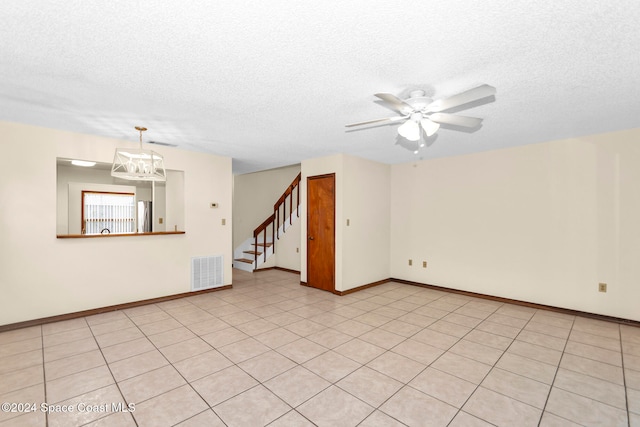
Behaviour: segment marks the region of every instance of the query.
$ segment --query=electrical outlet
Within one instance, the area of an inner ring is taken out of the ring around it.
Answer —
[[[163,219],[161,216],[159,219],[159,224],[163,224]]]
[[[299,253],[299,248],[296,248],[296,253]]]
[[[222,219],[221,222],[223,226],[226,225],[226,219]]]
[[[427,261],[423,261],[423,268],[427,268]]]
[[[210,208],[216,208],[218,207],[218,203],[212,202],[210,204]]]
[[[350,219],[347,219],[346,221],[346,225],[349,226],[350,226]]]
[[[409,259],[408,261],[408,265],[411,266],[412,266],[412,259]]]
[[[599,283],[599,292],[607,293],[607,284],[605,283]]]

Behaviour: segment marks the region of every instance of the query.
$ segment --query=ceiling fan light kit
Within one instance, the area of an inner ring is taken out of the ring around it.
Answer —
[[[411,141],[418,141],[420,138],[420,129],[418,123],[412,119],[407,121],[398,128],[398,133],[405,138]]]
[[[425,92],[421,90],[413,90],[407,99],[403,100],[389,93],[378,93],[374,95],[382,100],[392,109],[402,115],[350,124],[345,127],[351,127],[377,123],[382,124],[386,122],[390,123],[405,120],[405,123],[398,127],[398,134],[409,141],[415,142],[421,140],[423,130],[427,137],[434,135],[439,129],[441,124],[470,128],[475,128],[483,122],[481,118],[462,116],[444,112],[494,95],[496,91],[495,87],[485,84],[453,96],[435,101],[425,96]],[[422,142],[414,152],[418,153],[420,147],[426,145]]]

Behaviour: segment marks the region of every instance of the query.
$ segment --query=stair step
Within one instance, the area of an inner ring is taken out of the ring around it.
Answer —
[[[267,243],[266,245],[263,243],[258,243],[257,245],[254,243],[251,245],[256,246],[266,247],[270,247],[274,244],[270,243]]]
[[[234,261],[235,261],[251,264],[255,261],[253,260],[252,260],[244,258],[239,258],[241,259],[234,259]]]
[[[262,255],[263,252],[255,251],[243,251],[243,253],[245,253],[255,255]]]

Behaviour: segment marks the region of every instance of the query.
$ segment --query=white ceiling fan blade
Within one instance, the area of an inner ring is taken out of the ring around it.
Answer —
[[[440,124],[434,122],[426,118],[422,118],[420,122],[422,127],[426,133],[427,137],[429,137],[436,133],[440,126]]]
[[[472,128],[478,126],[482,122],[481,118],[462,116],[444,113],[434,113],[429,116],[429,119],[434,122]]]
[[[388,104],[395,110],[402,114],[406,114],[413,111],[413,107],[399,98],[394,95],[387,93],[378,93],[374,95],[383,100]]]
[[[418,141],[420,138],[420,128],[417,122],[409,120],[398,128],[398,133],[405,138],[410,141]]]
[[[398,121],[404,119],[405,119],[409,116],[394,116],[394,117],[378,119],[363,122],[348,124],[344,126],[347,127],[351,127],[358,126],[375,123],[389,122],[393,122]]]
[[[468,103],[490,96],[495,95],[496,91],[495,87],[485,84],[466,91],[445,99],[436,100],[426,107],[428,112],[438,112],[446,110]]]

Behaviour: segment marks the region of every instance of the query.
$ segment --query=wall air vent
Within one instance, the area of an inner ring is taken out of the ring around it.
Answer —
[[[224,286],[223,275],[223,258],[222,254],[217,256],[201,257],[195,257],[191,258],[191,291],[196,291]]]

